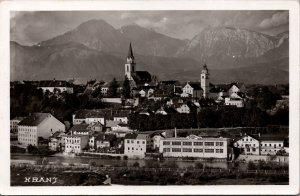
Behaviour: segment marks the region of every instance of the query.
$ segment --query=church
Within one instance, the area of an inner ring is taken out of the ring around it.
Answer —
[[[131,89],[140,87],[141,86],[146,86],[150,84],[152,80],[152,76],[151,75],[148,71],[137,71],[136,68],[135,58],[133,54],[131,43],[130,42],[128,51],[127,60],[125,66],[125,77],[130,81],[130,85]]]

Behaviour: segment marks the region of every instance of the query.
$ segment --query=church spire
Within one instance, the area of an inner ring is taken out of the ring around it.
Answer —
[[[127,58],[131,58],[134,59],[133,53],[132,50],[131,41],[130,43],[128,53],[128,54]]]

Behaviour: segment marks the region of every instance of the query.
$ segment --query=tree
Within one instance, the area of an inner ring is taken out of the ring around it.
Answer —
[[[127,77],[126,75],[125,78],[125,79],[123,83],[122,96],[127,99],[131,97],[131,95],[130,82]]]
[[[118,91],[119,85],[115,78],[114,77],[109,86],[108,93],[108,97],[114,98],[118,97]]]

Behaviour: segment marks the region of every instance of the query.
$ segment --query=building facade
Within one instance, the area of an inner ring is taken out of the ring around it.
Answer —
[[[88,148],[89,142],[89,136],[87,135],[79,135],[71,134],[66,136],[65,137],[65,153],[79,153],[83,152],[83,150]]]
[[[144,134],[131,133],[133,134],[126,134],[124,140],[124,154],[128,156],[130,158],[144,158],[145,156],[147,145],[147,140],[151,139],[148,137],[150,136],[146,137],[148,136]]]
[[[65,132],[65,125],[49,113],[35,113],[22,120],[18,125],[18,141],[21,145],[26,146],[30,145],[34,146],[38,146],[39,142],[39,139],[49,139],[49,137],[53,134],[58,131],[63,132]]]
[[[234,142],[234,147],[242,149],[243,153],[249,155],[259,155],[260,153],[260,141],[256,137],[245,134],[241,137],[241,138]]]
[[[160,140],[159,152],[162,153],[164,157],[189,157],[210,158],[227,158],[228,139],[226,138],[204,138],[192,135],[185,138],[165,138]]]

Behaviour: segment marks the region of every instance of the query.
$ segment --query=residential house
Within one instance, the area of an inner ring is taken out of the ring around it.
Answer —
[[[273,135],[262,135],[259,137],[260,141],[261,155],[276,155],[276,154],[279,150],[283,150],[284,148],[284,138]]]
[[[94,109],[90,110],[86,109],[76,111],[73,115],[73,124],[83,124],[81,123],[92,124],[99,123],[104,124],[104,120],[107,114],[107,113],[101,110]]]
[[[71,132],[73,133],[71,134],[80,135],[87,135],[91,134],[90,125],[88,124],[76,124],[68,131]]]
[[[236,140],[233,145],[235,145],[233,146],[242,150],[240,151],[244,154],[249,155],[259,155],[260,153],[260,140],[255,136],[245,133],[245,134],[236,139]]]
[[[144,158],[145,156],[146,151],[147,147],[147,140],[151,139],[150,138],[148,135],[144,134],[130,133],[132,134],[126,134],[126,135],[124,139],[124,154],[130,158]]]
[[[47,140],[52,134],[58,131],[66,132],[65,131],[65,125],[49,113],[34,113],[21,121],[20,121],[18,125],[18,141],[21,145],[26,146],[30,145],[35,146],[39,146],[39,141],[43,140]]]
[[[73,134],[71,131],[69,134],[65,136],[65,153],[82,153],[83,151],[88,149],[89,145],[89,135]]]
[[[70,94],[74,93],[73,92],[73,87],[69,82],[61,80],[55,80],[55,77],[53,80],[49,80],[39,81],[37,89],[42,89],[44,93],[48,90],[49,92],[54,93],[56,91],[63,93],[61,92],[66,92]]]
[[[190,97],[194,97],[201,98],[203,97],[203,89],[201,87],[201,83],[199,82],[187,82],[187,83],[183,88],[183,94],[186,94],[190,96]]]

